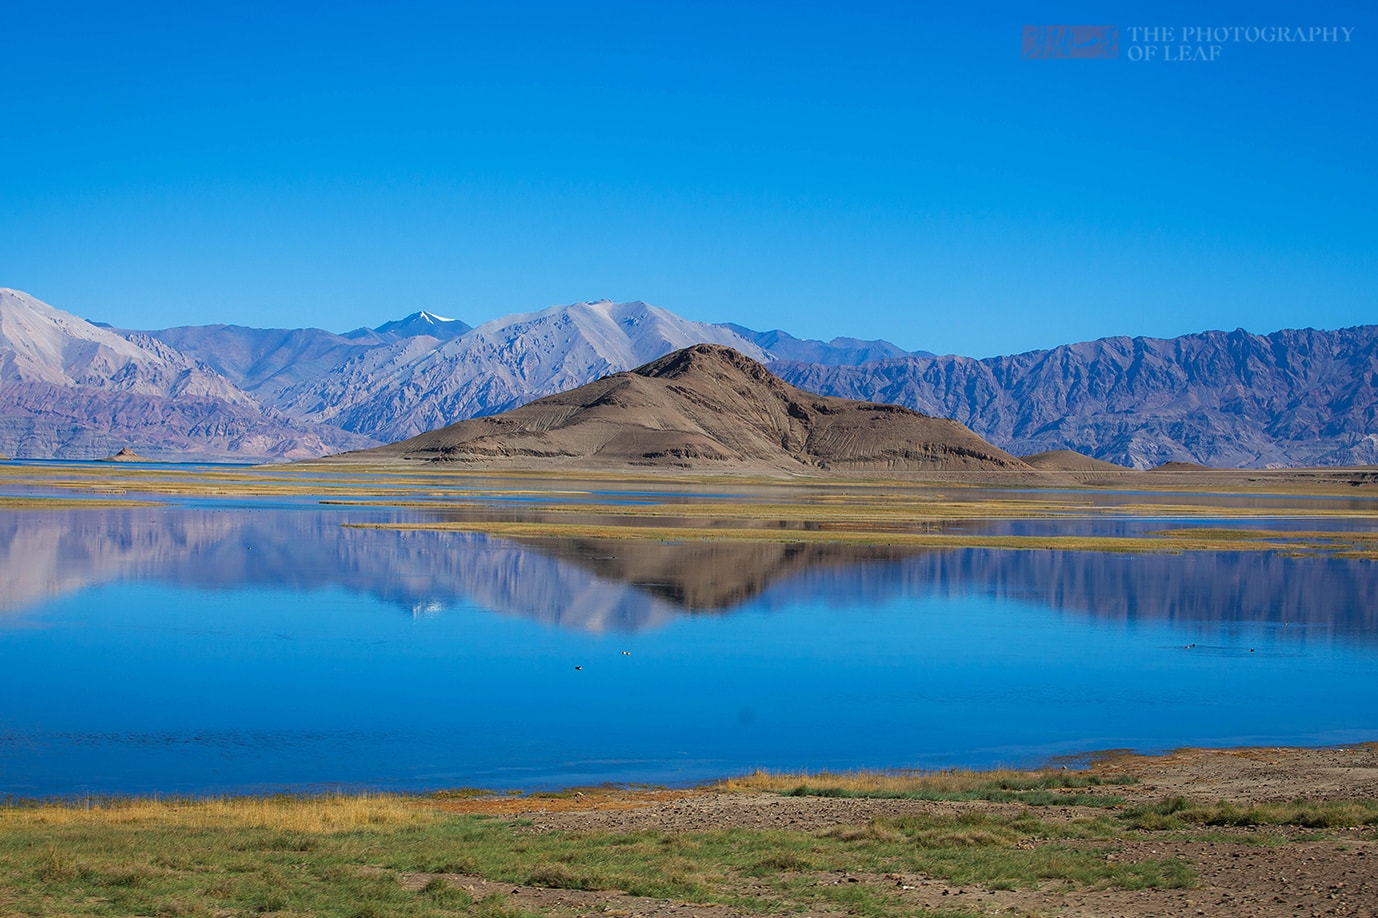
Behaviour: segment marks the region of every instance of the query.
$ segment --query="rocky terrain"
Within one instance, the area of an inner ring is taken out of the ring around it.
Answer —
[[[474,328],[422,312],[400,321],[338,335],[316,329],[272,332],[232,327],[173,329],[149,334],[205,361],[265,404],[289,416],[327,424],[383,442],[410,437],[465,418],[496,413],[654,359],[676,349],[700,342],[727,343],[759,359],[769,359],[765,350],[725,327],[689,322],[648,304],[600,301],[550,308],[536,313],[506,317]]]
[[[1071,450],[1052,450],[1020,457],[1027,463],[1036,469],[1053,471],[1076,472],[1111,472],[1124,471],[1126,467],[1094,458]]]
[[[1331,331],[1209,332],[1172,339],[1112,338],[986,360],[906,351],[889,342],[839,338],[824,342],[739,325],[692,322],[645,303],[582,302],[499,319],[477,326],[425,312],[349,332],[211,325],[136,332],[96,325],[17,291],[0,290],[0,452],[25,458],[98,458],[128,444],[151,458],[303,458],[399,440],[466,419],[490,415],[629,369],[696,343],[721,343],[763,363],[788,382],[826,395],[897,404],[958,421],[1015,455],[1073,450],[1098,460],[1141,469],[1175,461],[1234,468],[1378,463],[1378,325]]]
[[[581,302],[499,319],[476,327],[426,312],[340,334],[320,329],[259,329],[230,325],[187,326],[151,331],[120,330],[90,322],[17,291],[0,289],[0,451],[24,458],[97,459],[128,443],[152,458],[275,459],[317,456],[404,438],[466,418],[490,414],[647,362],[679,348],[702,342],[724,343],[762,361],[786,355],[835,362],[905,353],[891,344],[840,338],[834,342],[804,341],[781,332],[759,333],[738,327],[691,322],[646,303]],[[772,341],[779,353],[765,351],[755,340]]]
[[[1119,837],[1062,842],[1043,836],[1019,841],[1020,850],[1056,857],[1067,849],[1105,854],[1116,864],[1176,858],[1194,874],[1188,883],[1148,888],[1051,880],[1026,886],[949,879],[919,870],[901,872],[808,870],[793,866],[798,882],[892,895],[896,910],[928,909],[943,915],[1063,915],[1084,918],[1212,915],[1245,918],[1264,916],[1373,916],[1378,898],[1378,845],[1371,824],[1317,830],[1298,825],[1253,825],[1248,818],[1259,806],[1303,799],[1323,808],[1325,801],[1371,800],[1378,789],[1378,745],[1365,744],[1329,749],[1266,748],[1181,750],[1162,756],[1106,755],[1089,769],[1098,780],[1134,782],[1112,785],[1131,807],[1171,800],[1223,801],[1237,822],[1188,830],[1123,832]],[[655,832],[675,836],[722,830],[875,834],[906,819],[977,823],[1031,817],[1055,828],[1094,818],[1104,811],[1069,805],[1033,806],[993,802],[799,796],[709,788],[681,790],[589,788],[577,793],[543,797],[484,797],[441,804],[452,812],[522,820],[530,832]],[[402,873],[396,879],[411,890],[439,880],[468,891],[477,898],[496,893],[506,902],[544,914],[599,913],[662,918],[713,915],[722,918],[743,918],[752,911],[716,904],[712,907],[621,892],[493,882],[479,875]],[[833,918],[839,910],[822,906],[792,912],[807,918]],[[764,883],[740,894],[769,901],[773,891]]]
[[[23,458],[55,457],[92,459],[111,455],[127,446],[151,458],[223,458],[249,456],[294,459],[369,443],[370,439],[311,422],[297,421],[267,409],[213,368],[146,334],[121,336],[14,291],[0,290],[0,452]]]
[[[980,439],[961,424],[892,405],[818,396],[782,382],[756,361],[728,347],[700,343],[639,367],[493,416],[464,421],[384,447],[348,454],[352,460],[400,459],[520,468],[579,468],[654,467],[696,470],[816,472],[823,471],[1012,470],[1028,468],[1022,461]]]
[[[1242,330],[1193,334],[1174,339],[1110,338],[1017,355],[980,360],[954,356],[911,356],[846,367],[792,362],[771,364],[774,372],[796,385],[826,394],[891,402],[962,421],[982,436],[1019,455],[1068,448],[1105,461],[1143,469],[1176,460],[1230,468],[1378,464],[1378,325],[1337,331],[1291,330],[1256,336]]]

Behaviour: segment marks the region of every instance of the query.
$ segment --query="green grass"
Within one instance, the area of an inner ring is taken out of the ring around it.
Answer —
[[[847,798],[902,799],[937,801],[980,801],[1023,804],[1027,806],[1076,806],[1106,808],[1124,805],[1125,799],[1118,795],[1079,793],[1066,791],[1110,784],[1133,784],[1135,779],[1126,777],[1107,780],[1095,775],[1069,774],[1015,774],[993,779],[953,780],[954,772],[935,776],[916,776],[906,785],[869,787],[849,786],[846,778],[829,782],[829,775],[820,775],[815,783],[805,782],[777,791],[788,796],[813,796]]]
[[[1013,810],[948,809],[809,830],[727,828],[707,831],[535,831],[530,822],[448,812],[443,806],[486,795],[469,789],[444,797],[282,797],[192,801],[110,800],[64,804],[14,803],[0,808],[0,916],[195,916],[269,914],[281,916],[472,916],[514,918],[525,914],[505,896],[475,896],[444,877],[456,873],[497,883],[580,891],[597,907],[600,895],[617,893],[771,913],[817,910],[869,916],[926,916],[891,883],[874,880],[895,874],[927,877],[958,885],[1017,891],[1049,883],[1137,890],[1192,886],[1196,878],[1188,863],[1176,857],[1126,861],[1114,856],[1123,841],[1152,837],[1199,843],[1293,844],[1299,830],[1325,831],[1378,825],[1378,802],[1364,799],[1234,805],[1171,797],[1138,806],[1103,803],[1101,812],[1078,818],[1048,818],[1037,807],[1045,793],[1066,803],[1091,787],[1132,782],[1081,773],[852,774],[816,788],[834,795],[996,800]]]
[[[932,791],[852,791],[836,788],[819,788],[801,785],[784,792],[786,796],[808,796],[881,799],[902,799],[957,802],[964,801],[983,801],[1005,803],[1019,803],[1030,806],[1059,806],[1110,807],[1124,805],[1125,799],[1119,796],[1084,794],[1067,794],[1044,790],[1019,791],[995,789],[954,792]]]
[[[73,916],[274,914],[281,916],[517,916],[506,900],[476,898],[438,876],[404,887],[401,874],[471,874],[496,882],[586,891],[612,891],[683,902],[720,903],[755,911],[835,910],[877,916],[927,915],[906,902],[892,883],[832,883],[838,875],[919,873],[956,882],[1016,890],[1054,881],[1138,889],[1191,883],[1186,864],[1170,860],[1124,863],[1108,858],[1117,828],[1113,820],[1043,821],[1024,809],[1018,817],[973,813],[880,820],[821,831],[730,829],[692,832],[534,831],[528,826],[495,818],[448,813],[426,798],[249,798],[215,801],[108,801],[85,805],[13,805],[0,808],[0,915]]]
[[[733,829],[675,834],[662,832],[506,834],[506,827],[487,819],[455,824],[448,830],[466,855],[462,863],[417,863],[414,854],[390,854],[390,866],[400,870],[478,873],[491,879],[580,890],[622,890],[636,895],[696,902],[720,902],[744,908],[753,908],[753,898],[743,895],[743,877],[767,884],[782,907],[853,908],[864,914],[905,914],[902,904],[887,887],[859,889],[818,882],[819,875],[921,873],[962,884],[979,883],[1004,888],[1028,888],[1050,880],[1096,885],[1116,885],[1131,889],[1190,884],[1192,875],[1184,863],[1168,860],[1122,864],[1107,859],[1105,850],[1075,848],[1047,840],[1104,838],[1105,826],[1091,822],[1056,824],[1025,816],[1015,818],[967,814],[887,820],[819,832]]]
[[[1069,771],[1023,771],[1001,770],[982,772],[954,769],[940,772],[889,771],[822,772],[814,774],[779,774],[761,771],[722,782],[720,788],[731,791],[766,791],[791,796],[949,801],[981,801],[1023,804],[1029,806],[1055,806],[1116,807],[1126,803],[1120,795],[1074,792],[1090,788],[1133,785],[1138,779],[1132,776],[1105,777],[1093,773]]]
[[[1309,801],[1305,800],[1239,805],[1226,802],[1199,804],[1182,797],[1169,797],[1151,804],[1132,807],[1118,817],[1131,828],[1154,831],[1186,828],[1190,826],[1235,827],[1284,826],[1304,828],[1347,828],[1378,825],[1378,800]]]

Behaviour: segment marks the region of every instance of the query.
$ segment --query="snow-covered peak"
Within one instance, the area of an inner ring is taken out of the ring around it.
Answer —
[[[145,364],[154,361],[152,355],[112,331],[98,327],[75,315],[58,309],[24,292],[0,288],[0,349],[13,353],[17,378],[63,385],[73,382],[72,371],[82,371],[94,361],[100,365]]]
[[[464,339],[470,346],[482,342],[511,345],[527,342],[566,351],[578,338],[610,367],[619,370],[636,366],[674,350],[700,343],[725,344],[757,360],[769,359],[767,353],[753,342],[732,330],[719,325],[686,320],[667,310],[639,301],[619,303],[604,299],[550,307],[536,312],[511,315],[482,324],[474,329]]]
[[[144,334],[132,333],[130,339],[47,304],[21,291],[0,289],[0,364],[6,367],[6,380],[122,391],[161,396],[207,395],[235,403],[249,403],[253,400],[217,374]]]
[[[440,339],[447,340],[461,335],[470,330],[470,326],[459,320],[445,317],[426,311],[418,311],[402,319],[387,322],[372,330],[383,338],[399,339],[426,335]]]

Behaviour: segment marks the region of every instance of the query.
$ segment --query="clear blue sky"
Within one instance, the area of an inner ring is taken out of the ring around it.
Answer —
[[[334,2],[0,3],[0,285],[23,289],[61,308],[129,328],[220,322],[350,329],[425,309],[475,322],[586,298],[642,299],[693,319],[782,328],[802,337],[885,337],[905,347],[985,356],[1116,334],[1168,336],[1211,328],[1337,327],[1378,321],[1378,14],[1371,3],[1207,3],[669,2]],[[1127,55],[1129,26],[1351,26],[1349,43],[1227,43],[1215,62],[1130,61]],[[1119,24],[1119,59],[1022,61],[1023,24]]]

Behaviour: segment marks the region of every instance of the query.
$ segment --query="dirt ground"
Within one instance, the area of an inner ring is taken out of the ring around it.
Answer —
[[[1123,918],[1159,916],[1378,916],[1378,835],[1372,827],[1317,830],[1268,827],[1273,844],[1258,844],[1263,829],[1227,829],[1186,840],[1176,833],[1138,834],[1111,842],[1081,842],[1113,848],[1118,859],[1180,857],[1194,867],[1199,879],[1195,888],[1134,890],[1044,884],[1040,889],[1011,891],[957,886],[923,875],[826,874],[816,877],[819,884],[875,884],[897,889],[911,905],[967,914]],[[815,830],[864,824],[873,817],[979,809],[992,813],[1017,813],[1023,804],[797,797],[711,790],[636,790],[590,789],[578,796],[473,799],[446,802],[445,809],[529,819],[530,831],[651,829],[676,832],[732,827]],[[1162,756],[1106,755],[1091,766],[1104,777],[1132,774],[1139,782],[1114,789],[1135,803],[1179,794],[1203,803],[1225,801],[1240,804],[1307,799],[1378,799],[1378,743],[1326,749],[1277,749],[1183,750]],[[620,916],[734,918],[747,914],[728,907],[639,898],[618,893],[550,889],[491,883],[479,877],[452,875],[446,879],[480,896],[499,893],[515,905],[552,914]],[[1038,815],[1047,820],[1072,819],[1097,812],[1073,807],[1038,807]],[[409,873],[400,878],[408,887],[421,888],[433,876]],[[827,912],[805,912],[802,918],[821,918]]]

